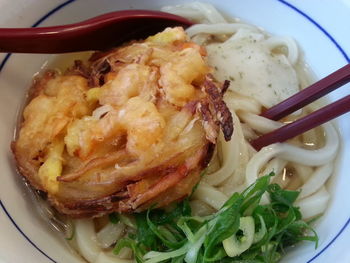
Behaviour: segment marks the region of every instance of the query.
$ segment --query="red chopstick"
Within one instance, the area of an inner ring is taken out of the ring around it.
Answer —
[[[316,111],[304,117],[271,132],[263,135],[256,139],[251,141],[251,145],[257,150],[259,150],[263,147],[273,143],[282,142],[292,138],[305,132],[341,115],[350,111],[350,95],[347,96]],[[309,87],[292,96],[284,101],[272,107],[261,114],[261,116],[274,120],[280,119],[314,101],[328,93],[350,82],[350,63],[335,72],[315,83]]]
[[[350,64],[343,67],[305,89],[299,92],[278,104],[272,107],[261,114],[261,116],[268,118],[272,120],[278,120],[309,104],[314,101],[349,82],[350,82]]]

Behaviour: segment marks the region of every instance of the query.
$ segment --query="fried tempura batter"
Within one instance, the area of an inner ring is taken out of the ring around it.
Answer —
[[[33,98],[23,112],[23,119],[18,139],[11,145],[21,173],[34,187],[47,193],[49,201],[62,213],[75,217],[98,216],[115,211],[120,212],[140,211],[152,205],[163,206],[187,196],[199,180],[200,174],[210,160],[219,130],[219,126],[223,127],[225,138],[230,139],[233,129],[231,115],[222,99],[224,90],[210,75],[211,70],[205,62],[205,49],[189,41],[182,28],[170,28],[141,42],[133,42],[105,53],[97,52],[91,58],[88,65],[78,62],[63,75],[50,71],[37,80],[32,89]]]

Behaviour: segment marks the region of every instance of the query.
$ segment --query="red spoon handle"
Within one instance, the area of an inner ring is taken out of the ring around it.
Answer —
[[[162,30],[166,27],[179,26],[188,27],[193,23],[182,17],[158,11],[142,10],[123,10],[102,15],[79,23],[59,26],[36,28],[4,28],[0,29],[0,52],[31,53],[59,53],[80,51],[93,50],[102,50],[114,47],[126,41],[134,39],[140,39],[156,33]]]

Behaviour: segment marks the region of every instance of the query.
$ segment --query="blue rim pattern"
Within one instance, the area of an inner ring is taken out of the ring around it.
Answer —
[[[346,61],[346,62],[350,63],[350,58],[344,50],[334,38],[318,23],[312,18],[304,12],[295,6],[284,0],[276,0],[279,2],[289,8],[290,8],[302,16],[310,22],[320,30],[336,47],[340,52]],[[0,199],[0,205],[3,210],[9,219],[13,224],[18,231],[22,234],[24,238],[49,260],[54,263],[58,263],[49,256],[34,243],[20,228],[13,219]],[[32,27],[36,27],[46,20],[50,16],[76,0],[69,0],[54,8],[32,25]],[[350,223],[350,217],[345,224],[331,241],[319,252],[313,257],[305,263],[309,263],[313,261],[318,257],[335,242],[336,239],[340,236]],[[0,73],[9,59],[11,55],[9,52],[5,57],[0,64]]]
[[[330,41],[334,44],[341,53],[347,62],[350,63],[350,59],[349,57],[344,50],[334,38],[318,23],[312,18],[304,12],[299,9],[293,5],[284,0],[276,0],[283,4],[287,6],[295,11],[305,18],[320,30],[324,34],[325,34]]]
[[[14,226],[30,244],[39,251],[39,252],[53,263],[58,263],[48,255],[35,244],[22,230],[13,219],[4,205],[1,199],[0,200],[0,205],[3,210],[9,219],[13,224]],[[36,27],[42,23],[44,21],[50,16],[76,0],[69,0],[59,5],[50,11],[33,24],[32,27]],[[0,74],[11,55],[11,53],[10,53],[5,56],[5,57],[0,64]]]

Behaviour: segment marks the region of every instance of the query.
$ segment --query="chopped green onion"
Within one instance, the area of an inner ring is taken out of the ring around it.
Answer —
[[[241,193],[234,193],[216,213],[205,217],[192,216],[188,198],[169,211],[158,209],[150,209],[145,213],[135,214],[136,224],[131,218],[120,214],[119,219],[128,226],[135,228],[137,233],[118,241],[113,253],[118,254],[123,247],[129,247],[133,250],[136,262],[153,263],[193,263],[216,262],[257,263],[264,262],[275,263],[279,261],[285,248],[303,240],[315,242],[317,247],[318,237],[316,233],[307,222],[302,221],[302,216],[298,208],[293,205],[300,192],[295,191],[283,190],[278,184],[270,184],[271,174],[261,177],[253,184]],[[260,202],[264,194],[269,195],[271,203],[262,205]]]
[[[237,238],[236,233],[223,241],[223,246],[225,250],[225,251],[229,257],[233,257],[238,256],[248,249],[253,244],[255,231],[255,225],[253,217],[249,216],[247,217],[242,217],[240,218],[240,222],[239,229],[243,231],[243,236],[239,238]]]
[[[130,227],[136,229],[137,227],[135,221],[133,217],[129,215],[119,214],[119,216],[118,217],[121,222]]]
[[[109,221],[113,224],[117,224],[119,221],[118,215],[116,213],[112,213],[108,215],[109,217]]]

